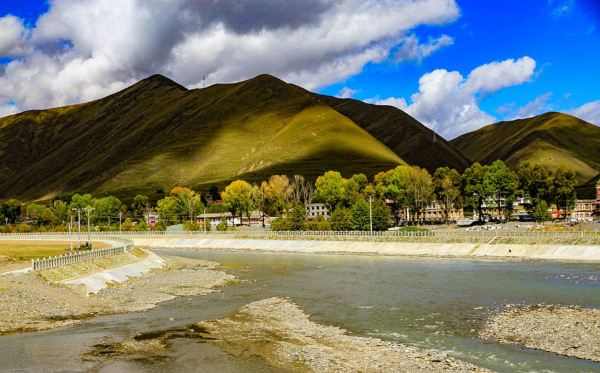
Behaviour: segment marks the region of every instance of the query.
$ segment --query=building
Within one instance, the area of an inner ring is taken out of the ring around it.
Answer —
[[[575,201],[575,206],[571,214],[571,219],[577,221],[592,221],[597,200],[593,199],[579,199]]]
[[[205,216],[208,222],[212,227],[216,227],[221,221],[226,220],[228,227],[243,225],[241,224],[246,224],[257,227],[262,227],[263,221],[263,217],[266,226],[269,226],[271,221],[271,217],[265,214],[263,216],[262,212],[258,211],[253,211],[250,213],[250,217],[244,216],[241,221],[239,216],[233,217],[231,212],[215,213],[211,213],[201,214],[196,217],[196,222],[200,224],[204,224],[204,220]]]
[[[444,209],[442,204],[435,200],[427,205],[422,214],[422,216],[425,222],[445,222],[445,218],[446,220]],[[462,208],[457,209],[450,209],[448,216],[448,221],[455,221],[464,219],[464,212]]]
[[[198,215],[196,218],[196,222],[200,224],[204,224],[204,218],[212,226],[210,227],[215,227],[219,224],[224,220],[228,223],[226,225],[230,227],[240,225],[240,218],[236,216],[237,217],[232,216],[231,212],[220,212],[218,213],[209,213]]]
[[[318,216],[324,216],[327,220],[330,216],[330,214],[328,209],[326,205],[322,203],[311,203],[306,206],[306,209],[307,217],[310,221]]]
[[[151,210],[144,214],[144,218],[148,227],[153,227],[159,222],[160,216],[156,211],[152,210]]]

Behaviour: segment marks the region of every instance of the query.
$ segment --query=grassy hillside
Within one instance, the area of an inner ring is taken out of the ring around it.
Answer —
[[[349,118],[391,149],[403,159],[409,163],[421,166],[432,172],[438,167],[449,166],[462,172],[470,164],[469,160],[451,144],[428,128],[409,115],[394,107],[388,106],[371,105],[354,99],[342,99],[334,97],[319,95],[315,95],[318,99]]]
[[[261,180],[274,173],[303,174],[312,179],[329,169],[337,169],[347,175],[360,171],[370,175],[404,163],[403,159],[352,120],[326,104],[271,76],[263,75],[237,84],[216,85],[203,89],[189,90],[161,76],[152,76],[123,91],[93,102],[61,108],[28,112],[0,119],[0,198],[45,199],[62,192],[81,191],[130,197],[137,193],[153,193],[158,189],[166,190],[178,184],[197,188],[226,182],[235,178],[245,178],[251,181]]]
[[[570,168],[576,170],[579,180],[583,183],[589,180],[600,172],[600,128],[568,114],[550,112],[535,117],[492,124],[475,131],[463,135],[450,142],[472,160],[484,163],[489,163],[497,159],[502,159],[511,167],[516,168],[526,162],[533,164],[542,164],[552,168]]]

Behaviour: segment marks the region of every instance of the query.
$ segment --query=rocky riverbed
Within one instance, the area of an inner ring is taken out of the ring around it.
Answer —
[[[243,307],[235,314],[229,318],[220,320],[204,321],[197,324],[205,337],[215,339],[213,341],[232,354],[243,357],[260,356],[274,367],[293,371],[378,372],[406,372],[417,371],[440,372],[454,371],[458,372],[473,371],[482,372],[486,370],[436,351],[430,351],[378,339],[350,335],[343,329],[332,326],[321,325],[310,320],[308,315],[290,300],[274,297],[251,303]]]
[[[168,265],[164,270],[154,271],[146,275],[132,279],[121,285],[108,288],[98,294],[87,297],[70,288],[46,281],[33,273],[26,273],[7,275],[0,278],[0,335],[18,332],[41,330],[68,325],[96,315],[140,311],[154,307],[158,303],[180,296],[200,295],[215,291],[218,287],[223,286],[234,280],[234,276],[218,270],[218,263],[201,260],[176,257],[167,257]]]
[[[532,306],[523,306],[507,305],[506,307],[491,317],[480,332],[480,338],[507,344],[515,344],[530,348],[538,349],[562,355],[595,361],[600,361],[600,309],[591,309],[569,306],[540,305]]]

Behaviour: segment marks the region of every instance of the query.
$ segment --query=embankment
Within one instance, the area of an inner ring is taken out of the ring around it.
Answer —
[[[188,238],[130,236],[136,246],[153,249],[164,248],[231,250],[307,253],[329,253],[371,255],[420,256],[470,258],[505,258],[541,260],[600,262],[600,245],[534,245],[512,244],[484,244],[454,243],[450,244],[438,243],[341,241],[327,240],[244,239],[226,238],[204,238],[194,237]]]

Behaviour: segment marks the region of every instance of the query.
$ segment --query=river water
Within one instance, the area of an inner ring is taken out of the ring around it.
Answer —
[[[0,337],[0,371],[76,371],[129,372],[144,371],[263,372],[271,370],[260,360],[239,359],[224,352],[214,345],[187,339],[175,340],[167,357],[159,359],[113,359],[99,363],[85,357],[95,344],[131,337],[138,333],[181,327],[201,320],[227,317],[242,305],[271,296],[290,297],[318,323],[340,326],[355,334],[375,337],[447,352],[453,356],[493,370],[507,372],[555,371],[559,372],[600,371],[600,364],[558,356],[544,352],[483,342],[476,337],[476,330],[490,311],[509,303],[537,304],[542,303],[600,307],[600,267],[596,264],[580,264],[537,262],[511,262],[434,259],[410,259],[397,257],[188,251],[163,251],[164,254],[206,259],[220,262],[224,268],[247,282],[224,288],[219,293],[196,297],[174,299],[146,312],[99,317],[74,326],[50,331]]]

